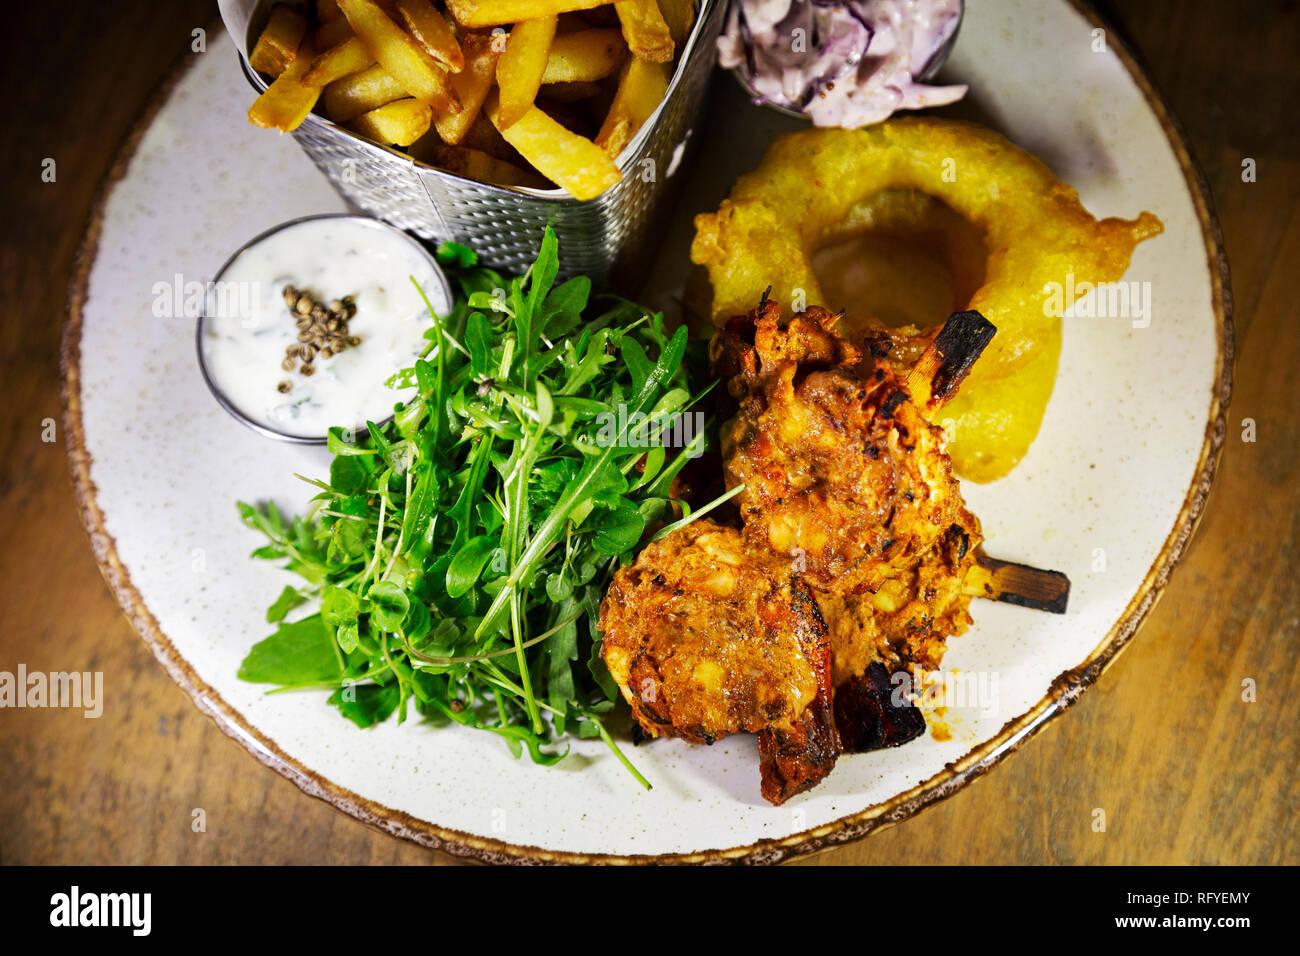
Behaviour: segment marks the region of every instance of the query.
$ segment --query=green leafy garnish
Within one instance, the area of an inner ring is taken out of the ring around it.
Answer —
[[[435,316],[424,355],[390,382],[419,390],[388,422],[357,438],[333,428],[328,482],[306,478],[317,490],[310,519],[287,521],[273,505],[238,505],[244,522],[269,538],[256,557],[284,560],[307,584],[282,591],[267,616],[279,622],[308,598],[320,598],[320,612],[281,627],[253,649],[239,670],[240,678],[290,688],[329,688],[329,702],[362,728],[413,709],[435,723],[453,722],[495,733],[515,753],[549,766],[567,754],[564,737],[601,738],[643,786],[650,786],[622,754],[602,723],[618,694],[600,656],[596,619],[610,576],[657,531],[691,509],[670,497],[674,476],[706,446],[701,428],[686,447],[664,448],[654,436],[701,397],[691,389],[686,330],[668,331],[662,317],[621,299],[592,315],[589,280],[577,277],[557,286],[556,238],[549,227],[529,273],[508,280],[479,264],[472,250],[449,243],[437,249],[438,260],[460,289],[450,315]]]
[[[239,668],[238,675],[243,680],[258,683],[272,683],[284,686],[314,686],[328,682],[340,682],[344,667],[335,649],[331,634],[320,615],[313,615],[297,622],[281,625],[274,634],[254,646]]]

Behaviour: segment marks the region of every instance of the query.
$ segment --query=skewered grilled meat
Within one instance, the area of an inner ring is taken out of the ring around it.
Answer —
[[[738,497],[747,535],[772,550],[790,552],[794,565],[815,589],[831,638],[840,733],[849,750],[898,736],[884,733],[880,722],[890,715],[875,705],[880,677],[914,665],[938,668],[949,636],[963,632],[970,622],[964,584],[982,538],[979,522],[965,507],[943,448],[943,434],[922,416],[950,398],[992,334],[992,327],[976,313],[958,313],[933,340],[904,384],[885,362],[892,346],[883,330],[857,347],[836,337],[837,316],[813,307],[781,326],[779,305],[765,300],[753,314],[732,320],[714,342],[715,369],[730,376],[728,392],[739,401],[739,413],[723,431],[724,466],[729,487],[744,480],[747,490]],[[859,720],[875,720],[874,726],[855,725]]]
[[[818,592],[818,601],[830,633],[834,662],[834,682],[837,686],[864,673],[872,663],[882,663],[890,673],[916,665],[925,671],[939,668],[948,637],[964,633],[972,622],[969,613],[970,598],[963,585],[977,557],[969,542],[979,539],[978,521],[963,507],[958,522],[917,560],[905,566],[890,566],[891,574],[875,592],[842,593]]]
[[[746,485],[737,499],[748,537],[758,546],[790,558],[807,581],[817,589],[840,594],[874,591],[919,559],[961,517],[962,501],[950,463],[942,451],[943,433],[923,418],[902,382],[886,363],[835,336],[836,316],[815,306],[781,326],[779,305],[769,300],[749,316],[731,322],[714,351],[721,372],[735,371],[728,389],[741,403],[737,416],[721,430],[727,486]]]
[[[743,731],[759,734],[763,795],[775,804],[821,780],[832,768],[839,749],[831,708],[831,655],[826,629],[811,591],[792,572],[788,563],[750,547],[739,532],[702,519],[646,547],[633,564],[617,572],[600,610],[604,660],[643,730],[651,736],[677,736],[694,743],[711,743],[729,734]]]
[[[964,505],[938,430],[925,418],[951,396],[994,330],[977,312],[955,315],[920,357],[905,383],[884,361],[891,347],[884,333],[859,347],[836,336],[836,316],[815,307],[781,325],[779,306],[765,299],[752,314],[734,319],[713,339],[711,357],[739,410],[722,430],[723,472],[729,487],[746,484],[738,499],[743,531],[700,520],[645,548],[634,564],[617,572],[601,611],[605,661],[643,729],[651,736],[669,735],[704,744],[739,730],[758,734],[764,797],[778,804],[829,774],[838,754],[898,745],[922,733],[925,719],[909,699],[898,698],[890,675],[913,664],[937,668],[948,637],[969,627],[967,576],[978,561],[981,525]]]

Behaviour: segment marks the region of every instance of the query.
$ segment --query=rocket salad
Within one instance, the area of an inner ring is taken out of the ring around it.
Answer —
[[[331,688],[329,702],[360,727],[415,712],[437,723],[457,723],[501,735],[517,757],[525,747],[537,763],[553,764],[568,752],[564,737],[602,738],[643,785],[650,786],[621,753],[602,722],[618,695],[601,659],[595,621],[610,576],[646,539],[698,516],[723,499],[696,511],[672,497],[673,478],[704,448],[706,428],[676,449],[654,439],[657,430],[694,405],[704,393],[691,391],[686,328],[667,330],[662,317],[622,300],[589,318],[590,280],[580,276],[557,285],[556,238],[548,227],[536,261],[524,276],[506,281],[463,246],[444,244],[436,254],[460,293],[451,315],[435,318],[425,356],[389,383],[419,390],[389,421],[358,437],[331,430],[329,479],[306,479],[318,489],[308,518],[287,519],[273,504],[238,504],[244,522],[270,539],[254,556],[281,560],[306,583],[283,591],[266,614],[280,629],[251,649],[238,674],[245,680],[291,688]],[[315,598],[320,611],[289,623],[290,612]]]

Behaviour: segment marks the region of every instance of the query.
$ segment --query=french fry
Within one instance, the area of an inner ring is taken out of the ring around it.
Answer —
[[[668,68],[665,64],[653,63],[634,57],[624,69],[613,101],[595,141],[613,157],[617,157],[659,106],[667,92],[668,80]]]
[[[449,77],[450,86],[462,106],[459,112],[435,110],[434,119],[437,132],[446,143],[455,144],[460,143],[473,123],[480,117],[482,105],[494,83],[499,55],[489,34],[469,32],[464,35],[462,47],[466,58],[464,68]]]
[[[609,155],[592,141],[569,131],[536,106],[530,108],[524,116],[508,127],[502,126],[498,98],[495,93],[490,95],[484,106],[485,113],[510,144],[542,174],[580,200],[596,198],[622,179],[622,173]]]
[[[360,114],[349,122],[349,128],[363,135],[382,143],[389,143],[405,147],[424,136],[430,128],[432,121],[432,110],[428,104],[413,98],[403,98],[387,104],[374,110]]]
[[[413,157],[472,179],[504,185],[545,188],[553,183],[582,201],[599,196],[624,178],[615,160],[663,101],[671,74],[670,63],[694,25],[698,0],[445,0],[312,0],[308,3],[277,3],[249,59],[253,67],[276,78],[248,111],[254,125],[288,131],[298,127],[319,101],[322,115],[363,137],[406,149]],[[491,34],[484,28],[509,27]]]
[[[424,156],[415,157],[427,163],[468,179],[501,185],[547,188],[551,185],[539,176],[481,151],[470,148],[442,143],[431,144]]]
[[[323,24],[315,33],[315,45],[318,50],[329,50],[345,42],[355,36],[348,21],[340,15],[339,19]]]
[[[659,8],[668,27],[676,49],[681,49],[688,38],[694,25],[696,16],[696,0],[659,0]]]
[[[595,81],[611,75],[620,67],[627,57],[627,48],[619,31],[594,29],[574,32],[556,36],[551,45],[549,56],[541,79],[541,83],[566,83]]]
[[[272,10],[268,21],[249,56],[249,64],[257,71],[277,78],[295,57],[307,30],[307,20],[300,12],[282,4],[277,4]]]
[[[406,33],[372,0],[336,0],[355,33],[378,63],[413,97],[436,108],[454,111],[460,107],[447,82],[446,74],[413,38]]]
[[[500,127],[505,128],[517,121],[532,107],[543,77],[556,31],[557,18],[553,15],[515,23],[510,32],[505,51],[498,60],[496,78],[500,94]]]
[[[363,113],[374,110],[407,95],[401,85],[376,64],[368,69],[335,81],[325,87],[323,97],[326,114],[336,123],[345,123]]]
[[[447,0],[448,8],[457,22],[466,27],[487,27],[510,24],[574,11],[590,9],[607,4],[610,0]]]
[[[366,70],[376,62],[359,38],[353,37],[336,47],[317,55],[304,79],[304,84],[321,87],[339,79]]]
[[[431,56],[453,74],[461,72],[465,63],[463,52],[448,22],[433,6],[428,0],[397,0],[397,10],[406,28]]]
[[[248,111],[248,117],[251,123],[262,128],[274,128],[286,133],[294,130],[303,122],[314,106],[321,93],[321,87],[306,85],[303,80],[316,54],[310,38],[304,38],[292,60],[267,89],[257,98]]]
[[[637,57],[654,62],[672,62],[675,49],[673,39],[656,0],[619,0],[614,5],[620,21],[624,37],[631,52]]]

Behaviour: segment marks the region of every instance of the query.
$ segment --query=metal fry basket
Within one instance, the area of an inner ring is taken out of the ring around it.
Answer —
[[[663,102],[617,159],[624,178],[596,199],[579,201],[563,190],[505,187],[474,181],[424,163],[352,132],[313,112],[291,135],[350,205],[431,242],[455,241],[475,249],[483,263],[509,273],[522,273],[534,260],[545,224],[551,224],[559,239],[560,278],[588,274],[596,287],[636,292],[648,270],[689,151],[715,61],[714,52],[725,14],[726,0],[700,0],[695,24],[679,56]],[[238,44],[243,72],[259,95],[268,83],[247,64],[247,49],[270,9],[267,3],[222,0],[220,6],[225,25]]]

